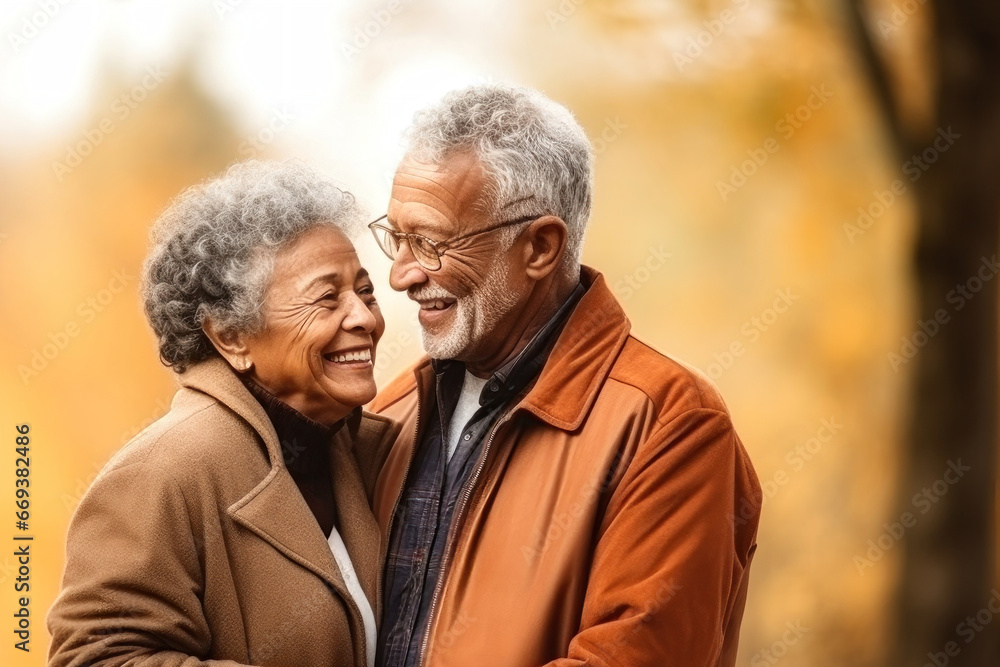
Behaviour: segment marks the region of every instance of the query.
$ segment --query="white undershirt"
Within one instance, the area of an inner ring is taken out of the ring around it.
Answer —
[[[452,458],[465,427],[474,414],[480,408],[480,398],[483,388],[488,380],[476,377],[466,370],[461,392],[447,428],[448,462]]]
[[[371,605],[359,583],[357,576],[345,544],[337,529],[333,526],[328,541],[329,545],[349,592],[357,605],[363,620],[366,642],[366,663],[368,667],[374,667],[375,658],[376,630],[376,622]]]

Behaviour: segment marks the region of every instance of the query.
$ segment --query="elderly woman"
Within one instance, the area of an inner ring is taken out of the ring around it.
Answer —
[[[107,465],[78,506],[69,531],[64,586],[47,619],[52,636],[49,665],[261,665],[370,667],[373,663],[382,555],[379,529],[369,509],[375,463],[362,471],[352,448],[382,452],[395,431],[390,421],[360,410],[376,394],[372,363],[384,323],[369,279],[348,236],[358,218],[353,198],[303,165],[250,162],[232,167],[223,177],[183,193],[155,224],[152,248],[144,266],[142,298],[163,362],[176,372],[180,386],[168,414],[134,438]]]

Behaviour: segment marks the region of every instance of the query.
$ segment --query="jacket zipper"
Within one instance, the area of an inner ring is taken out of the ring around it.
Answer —
[[[463,496],[452,523],[452,528],[457,528],[462,519],[462,513],[465,509],[485,464],[491,445],[496,434],[517,408],[516,406],[498,420],[491,432],[484,450],[479,459],[474,475],[464,489]],[[421,664],[424,661],[435,611],[439,596],[444,584],[452,551],[451,546],[457,530],[450,530],[445,552],[444,558],[434,592],[421,647]]]

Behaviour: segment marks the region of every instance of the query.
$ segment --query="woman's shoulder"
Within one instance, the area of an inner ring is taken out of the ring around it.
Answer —
[[[175,395],[168,412],[130,440],[111,458],[100,475],[137,466],[180,479],[190,479],[224,472],[229,475],[251,473],[255,477],[262,471],[265,475],[270,465],[264,445],[249,423],[214,397],[201,392],[182,387]]]

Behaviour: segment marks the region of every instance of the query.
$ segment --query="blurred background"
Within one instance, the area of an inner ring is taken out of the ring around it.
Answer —
[[[348,186],[376,217],[384,211],[404,129],[415,110],[457,86],[502,79],[538,88],[573,110],[596,146],[596,206],[585,245],[585,262],[605,273],[642,340],[705,371],[721,388],[764,487],[764,506],[740,646],[740,665],[794,667],[1000,665],[1000,566],[997,559],[997,235],[1000,204],[1000,8],[987,0],[483,0],[474,4],[416,0],[263,3],[258,0],[5,0],[0,18],[0,352],[0,470],[0,557],[0,664],[43,666],[48,643],[43,617],[59,588],[67,524],[80,497],[112,453],[166,410],[177,385],[161,365],[137,299],[137,279],[151,220],[182,189],[249,157],[306,159]],[[14,425],[31,426],[31,652],[14,650]],[[361,259],[373,272],[389,326],[378,351],[377,378],[383,384],[420,355],[414,309],[387,286],[388,261],[363,237]]]

